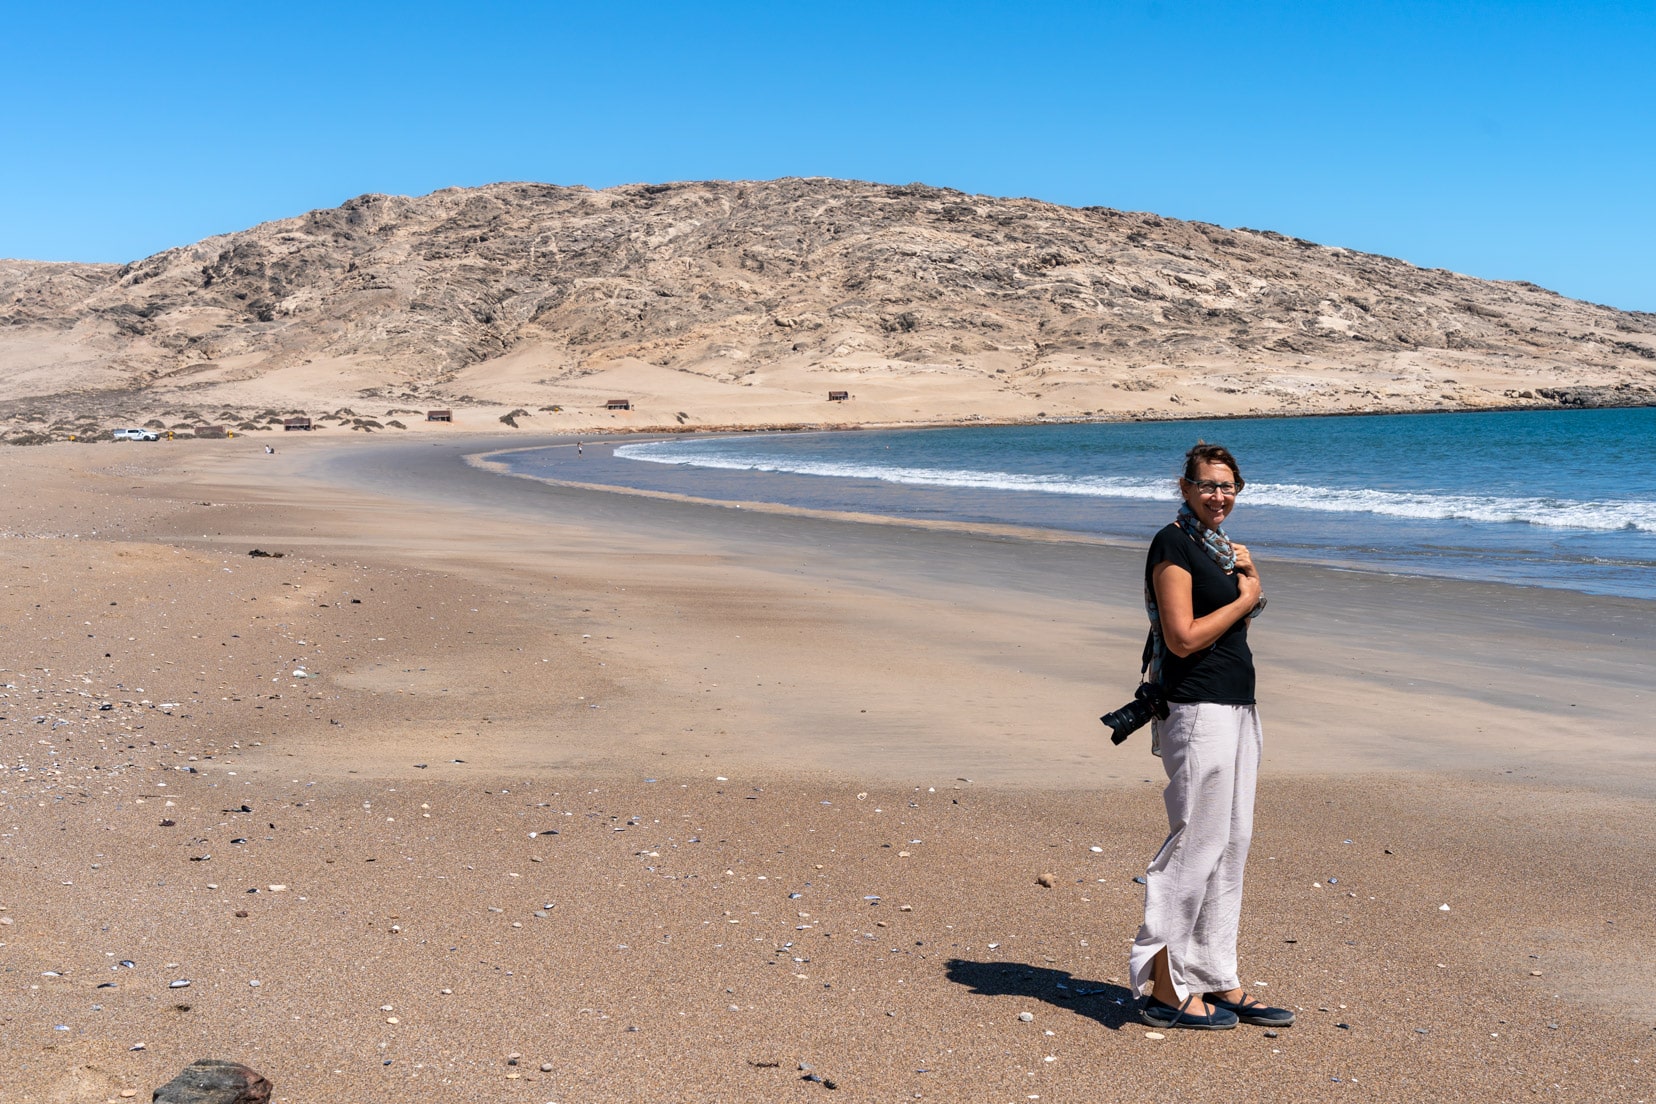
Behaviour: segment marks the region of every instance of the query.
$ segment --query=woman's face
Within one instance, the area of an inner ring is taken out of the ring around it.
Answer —
[[[1234,507],[1235,501],[1234,485],[1236,480],[1234,472],[1226,464],[1210,461],[1199,464],[1197,468],[1197,478],[1193,481],[1181,478],[1180,487],[1185,500],[1200,523],[1208,529],[1219,529]],[[1205,494],[1199,489],[1201,483],[1230,485],[1233,489],[1229,495],[1219,491]]]

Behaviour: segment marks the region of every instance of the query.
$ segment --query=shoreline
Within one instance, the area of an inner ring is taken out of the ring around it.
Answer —
[[[836,516],[873,523],[943,528],[1135,548],[1151,519],[1148,499],[1075,492],[1047,495],[969,484],[915,484],[874,474],[822,476],[797,470],[699,465],[692,460],[643,462],[614,455],[619,448],[672,440],[668,437],[639,441],[601,437],[587,438],[595,454],[559,469],[552,450],[574,438],[558,438],[473,453],[467,462],[502,475],[644,496],[665,496],[712,506],[795,513],[800,516]],[[1641,593],[1640,561],[1557,559],[1536,570],[1523,563],[1515,580],[1484,562],[1502,553],[1498,547],[1484,549],[1481,561],[1470,547],[1445,562],[1444,549],[1423,558],[1414,553],[1432,544],[1431,536],[1413,538],[1425,544],[1388,544],[1372,531],[1376,518],[1357,515],[1357,525],[1371,527],[1366,539],[1383,541],[1370,547],[1361,535],[1343,545],[1297,542],[1295,507],[1279,503],[1265,506],[1273,521],[1255,539],[1274,549],[1276,560],[1386,577],[1490,582],[1526,590],[1559,590],[1590,595],[1656,602],[1656,593]],[[509,456],[537,452],[547,453],[540,470],[515,471]],[[1067,509],[1094,520],[1066,526],[1056,503],[1069,502]],[[1619,574],[1582,574],[1582,562],[1596,562]],[[1106,524],[1095,519],[1099,513],[1119,514]],[[1421,519],[1394,518],[1390,521],[1407,526]],[[713,435],[710,441],[738,439],[738,435]],[[1289,536],[1286,544],[1273,543],[1272,534]]]
[[[1647,717],[1652,620],[1639,600],[1382,578],[1281,563],[1258,642],[1268,738],[1241,947],[1247,979],[1301,1012],[1291,1031],[1152,1039],[1134,1017],[1123,980],[1143,869],[1162,835],[1159,773],[1142,733],[1114,749],[1095,717],[1127,697],[1142,632],[1135,550],[730,509],[497,478],[462,462],[476,442],[292,442],[273,458],[240,441],[150,453],[0,452],[4,751],[0,960],[7,969],[8,1099],[53,1104],[146,1092],[204,1054],[247,1062],[274,1081],[277,1104],[321,1099],[688,1100],[768,1101],[824,1091],[815,1071],[850,1099],[1140,1100],[1143,1082],[1217,1076],[1243,1094],[1322,1100],[1334,1079],[1384,1102],[1467,1095],[1506,1101],[1547,1093],[1635,1102],[1656,1096],[1656,934],[1639,875],[1656,861]]]

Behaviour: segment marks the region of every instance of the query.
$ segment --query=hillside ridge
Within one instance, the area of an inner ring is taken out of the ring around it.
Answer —
[[[1641,404],[1656,402],[1656,316],[1574,301],[1529,283],[1488,281],[1261,230],[1231,229],[1150,214],[971,195],[939,187],[793,178],[771,181],[644,184],[602,189],[511,182],[410,197],[373,195],[164,251],[125,265],[0,261],[0,419],[6,434],[46,434],[108,418],[253,419],[283,411],[364,407],[358,422],[444,405],[492,427],[507,407],[544,428],[948,422]],[[616,396],[634,407],[619,414],[603,409]],[[828,391],[846,391],[849,401],[827,405]]]

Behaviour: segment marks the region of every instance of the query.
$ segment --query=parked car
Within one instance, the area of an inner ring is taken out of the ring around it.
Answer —
[[[159,437],[157,433],[151,430],[139,428],[118,428],[112,431],[114,439],[119,440],[152,441],[158,441]]]

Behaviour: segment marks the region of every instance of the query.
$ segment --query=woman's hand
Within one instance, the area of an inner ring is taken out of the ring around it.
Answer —
[[[1232,550],[1235,557],[1235,569],[1238,579],[1240,599],[1248,601],[1250,609],[1257,604],[1263,593],[1258,571],[1246,546],[1232,541]]]

